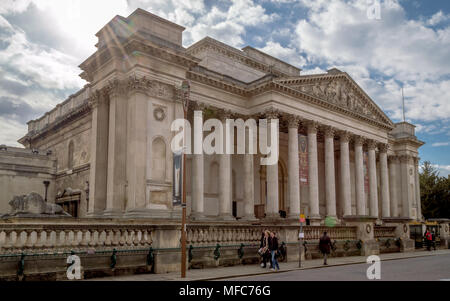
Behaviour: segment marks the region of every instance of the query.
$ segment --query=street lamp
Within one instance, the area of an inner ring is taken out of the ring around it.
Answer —
[[[183,140],[184,147],[183,148],[183,165],[182,170],[183,168],[182,187],[182,213],[181,236],[181,278],[186,278],[186,151],[185,144],[186,138],[186,131],[185,136]],[[190,99],[190,84],[188,80],[184,80],[181,87],[182,93],[182,99],[184,115],[184,120],[187,120],[187,115]]]
[[[44,199],[46,203],[47,201],[47,197],[48,187],[50,183],[49,181],[43,181],[43,183],[45,186],[45,197]]]

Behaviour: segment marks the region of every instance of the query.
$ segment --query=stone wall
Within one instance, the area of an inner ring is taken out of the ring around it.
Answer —
[[[47,200],[52,201],[55,199],[55,184],[56,162],[54,155],[47,155],[47,151],[26,149],[11,147],[7,147],[0,150],[0,213],[8,213],[10,210],[9,202],[14,196],[28,194],[32,192],[39,193],[43,198],[45,193],[45,188],[44,181],[49,181]]]

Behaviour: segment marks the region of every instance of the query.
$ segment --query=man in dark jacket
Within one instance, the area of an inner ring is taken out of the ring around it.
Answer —
[[[277,258],[278,246],[278,240],[275,232],[271,232],[271,236],[269,240],[269,249],[271,254],[271,258],[272,266],[271,270],[275,270],[275,268],[278,270],[280,270]]]
[[[319,243],[319,249],[322,254],[323,254],[324,258],[324,265],[327,265],[327,255],[330,254],[331,246],[331,240],[329,236],[328,237],[327,232],[324,232],[322,237],[320,238]]]

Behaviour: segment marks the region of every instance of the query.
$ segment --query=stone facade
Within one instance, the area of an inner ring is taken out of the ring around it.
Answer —
[[[30,121],[28,134],[19,141],[27,147],[52,150],[56,157],[56,193],[60,195],[68,188],[83,191],[77,216],[99,216],[159,218],[179,218],[179,208],[172,208],[172,155],[169,144],[174,134],[170,129],[171,121],[184,116],[179,96],[181,81],[187,79],[191,83],[190,97],[193,104],[191,110],[203,110],[205,118],[223,116],[225,111],[232,118],[266,117],[271,114],[281,120],[279,166],[259,166],[259,155],[249,157],[214,155],[189,156],[187,164],[188,182],[188,214],[210,217],[225,215],[240,218],[253,214],[244,210],[255,205],[265,209],[265,214],[277,214],[280,209],[293,218],[301,212],[306,214],[314,224],[320,224],[327,215],[342,220],[344,216],[401,217],[421,220],[417,178],[418,147],[424,144],[416,139],[413,125],[406,123],[394,124],[346,72],[333,69],[324,74],[302,76],[299,69],[250,47],[239,50],[208,37],[185,49],[181,44],[182,27],[139,9],[127,18],[116,17],[98,33],[97,51],[79,66],[85,71],[80,75],[90,82],[82,90],[39,119]],[[308,185],[301,185],[295,174],[299,164],[295,159],[299,135],[306,136],[308,147]],[[230,173],[231,183],[224,186],[221,181]],[[269,184],[272,174],[278,178],[272,189]],[[118,39],[112,39],[108,33],[112,29]],[[128,53],[125,59],[120,51]],[[245,172],[244,165],[252,168]],[[200,166],[204,169],[201,173],[197,170]]]
[[[180,221],[181,208],[172,206],[172,174],[173,156],[169,145],[175,133],[170,130],[172,121],[183,117],[183,108],[180,96],[182,81],[189,80],[191,105],[188,116],[193,125],[193,111],[201,111],[204,118],[277,118],[280,122],[279,143],[280,147],[278,164],[267,166],[259,165],[261,155],[189,155],[187,159],[187,210],[192,222],[205,223],[249,223],[263,221],[272,225],[298,225],[298,214],[305,213],[311,225],[323,225],[325,217],[335,217],[341,226],[356,227],[362,234],[356,237],[367,239],[362,253],[377,253],[373,228],[374,224],[390,223],[386,219],[398,218],[398,224],[402,225],[412,219],[421,220],[418,174],[418,149],[423,143],[416,138],[413,125],[405,122],[394,124],[347,73],[333,68],[324,74],[302,75],[300,69],[250,47],[239,50],[207,37],[185,49],[181,42],[184,28],[138,8],[127,18],[117,16],[98,32],[97,51],[82,63],[80,76],[88,82],[84,88],[43,116],[28,123],[28,133],[18,141],[28,149],[50,150],[52,154],[46,161],[37,157],[33,160],[51,162],[53,169],[45,174],[51,180],[49,201],[76,204],[76,216],[93,222],[99,218],[142,220],[154,223]],[[5,166],[0,165],[0,182],[9,193],[1,195],[0,210],[6,210],[6,204],[17,191],[17,185],[27,192],[34,189],[33,184],[16,182],[10,188],[6,183],[11,175],[5,175]],[[286,213],[287,219],[280,217],[279,210]],[[363,235],[368,224],[373,230]],[[33,182],[41,178],[34,174]],[[307,156],[299,158],[301,152]]]

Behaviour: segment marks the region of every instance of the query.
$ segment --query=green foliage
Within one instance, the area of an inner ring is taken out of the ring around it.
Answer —
[[[425,161],[423,165],[422,170],[419,174],[421,199],[422,213],[426,219],[433,218],[450,218],[450,177],[447,178],[439,176],[437,169],[431,165],[430,161]]]

